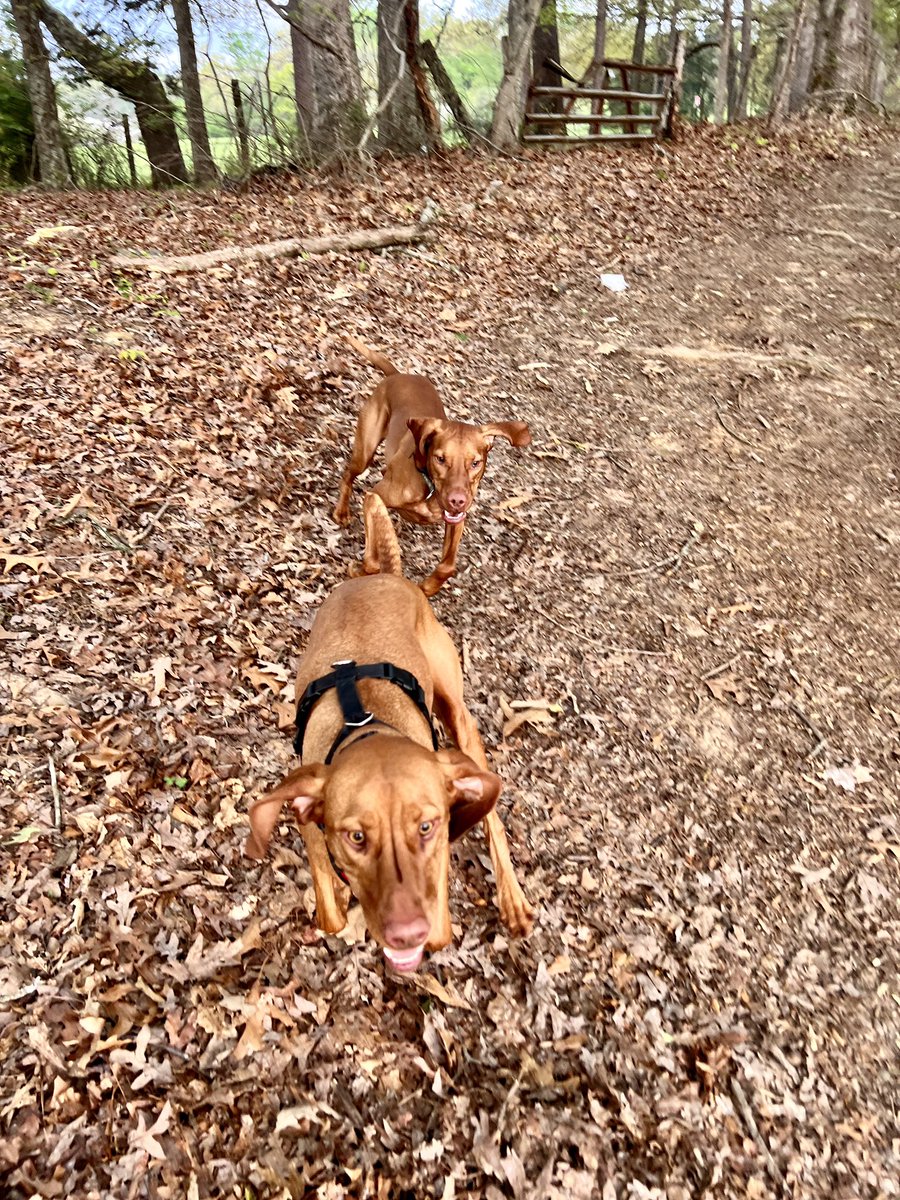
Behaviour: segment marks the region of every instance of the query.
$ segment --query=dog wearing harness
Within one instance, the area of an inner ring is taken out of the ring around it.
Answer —
[[[482,821],[494,868],[501,918],[512,935],[524,935],[531,929],[532,911],[515,876],[503,827],[495,811],[502,781],[489,767],[476,726],[464,703],[462,671],[452,640],[435,617],[421,589],[395,572],[346,580],[322,603],[298,671],[295,693],[299,697],[295,746],[303,761],[274,790],[251,804],[248,855],[263,858],[285,806],[290,806],[306,845],[316,896],[316,926],[330,934],[345,926],[350,892],[360,901],[368,930],[396,971],[415,971],[425,952],[446,945],[452,938],[449,904],[450,843]],[[392,571],[399,572],[400,557],[392,525],[380,498],[370,493],[365,502],[367,549]],[[438,749],[433,713],[456,748]]]

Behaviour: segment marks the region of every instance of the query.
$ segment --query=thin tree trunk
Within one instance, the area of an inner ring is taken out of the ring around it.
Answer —
[[[727,104],[729,61],[731,45],[732,10],[732,0],[723,0],[722,33],[719,44],[719,53],[714,106],[714,120],[716,124],[724,124],[727,116],[726,109]]]
[[[675,62],[678,34],[678,20],[682,11],[682,0],[674,0],[671,17],[668,42],[668,55],[667,60],[671,65]]]
[[[412,79],[423,125],[431,152],[438,153],[443,149],[439,115],[430,94],[425,73],[419,54],[419,23],[418,0],[404,0],[404,19],[406,39],[405,48],[408,68]]]
[[[457,127],[465,139],[469,141],[473,133],[477,132],[473,121],[451,78],[445,68],[434,45],[429,39],[420,44],[420,50],[423,60],[428,68],[437,88],[451,112]]]
[[[748,114],[747,106],[749,93],[749,82],[750,72],[753,56],[752,33],[752,0],[743,0],[743,7],[741,25],[741,44],[738,95],[735,114],[736,120],[745,120]]]
[[[191,144],[194,181],[203,184],[213,182],[217,177],[217,171],[212,157],[202,98],[189,0],[171,0],[177,33],[188,135]]]
[[[607,13],[607,0],[597,0],[594,29],[594,44],[592,61],[586,74],[586,78],[590,87],[598,90],[603,88],[606,72],[603,62],[605,57]],[[603,109],[603,99],[598,97],[591,100],[591,114],[602,115]],[[590,135],[599,135],[602,131],[602,127],[599,123],[588,127]]]
[[[160,79],[148,64],[127,58],[118,47],[110,49],[90,39],[64,14],[50,5],[47,0],[34,0],[38,15],[64,53],[75,60],[94,78],[112,89],[133,103],[156,186],[169,186],[174,183],[187,183],[188,179],[174,118],[174,109]]]
[[[533,32],[541,7],[541,0],[509,0],[508,13],[508,31],[503,50],[503,73],[494,106],[490,138],[496,149],[509,151],[518,147],[522,117],[522,99]]]
[[[232,79],[231,84],[232,98],[235,111],[235,120],[238,140],[239,158],[242,178],[248,177],[250,170],[249,133],[239,80]]]
[[[63,189],[71,186],[72,181],[64,149],[54,86],[49,67],[49,58],[40,27],[38,12],[30,0],[11,0],[12,13],[22,49],[37,149],[40,178],[43,185],[50,188]]]
[[[378,62],[378,142],[379,148],[401,154],[416,153],[421,147],[426,137],[413,78],[408,66],[405,0],[378,0],[377,12]]]
[[[131,185],[134,189],[138,187],[138,179],[129,119],[127,115],[123,114],[122,119],[123,132],[126,150],[126,155]]]
[[[637,9],[637,17],[632,56],[632,62],[639,64],[644,62],[647,20],[648,14],[648,0],[638,0]]]
[[[791,81],[800,40],[800,33],[805,17],[807,0],[798,0],[790,34],[773,87],[773,97],[769,120],[774,123],[783,119],[786,114]]]

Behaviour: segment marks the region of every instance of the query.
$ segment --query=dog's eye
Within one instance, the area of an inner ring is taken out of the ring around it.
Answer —
[[[476,458],[471,465],[472,469],[476,469],[480,467],[482,462],[481,458]]]
[[[351,830],[347,835],[349,839],[356,847],[360,848],[365,845],[365,835],[363,831],[359,830]]]
[[[445,455],[441,453],[437,453],[434,457],[434,461],[439,465],[443,465],[446,461]]]
[[[434,822],[429,820],[422,822],[419,827],[419,832],[422,837],[427,837],[432,831],[434,827]]]

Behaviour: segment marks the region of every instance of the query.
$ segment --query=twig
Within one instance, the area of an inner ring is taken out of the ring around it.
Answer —
[[[744,652],[743,648],[730,658],[714,667],[705,673],[700,677],[701,681],[706,681],[713,678],[726,670],[736,663],[742,656]]]
[[[724,430],[731,436],[743,444],[755,448],[755,443],[739,434],[726,423],[719,407],[717,405],[716,410],[717,419]]]
[[[48,766],[51,790],[53,801],[53,815],[54,825],[57,830],[61,830],[62,826],[61,800],[54,758],[52,753],[48,757]]]
[[[769,1171],[773,1178],[783,1186],[784,1177],[760,1131],[746,1096],[738,1080],[732,1076],[730,1080],[730,1088],[733,1100],[740,1116],[744,1122],[748,1131],[762,1153]]]
[[[165,513],[175,501],[183,498],[181,494],[171,496],[162,504],[155,514],[150,517],[146,524],[132,539],[132,546],[136,547],[148,536],[151,531],[159,522]]]
[[[573,628],[564,624],[553,617],[540,607],[532,603],[531,608],[556,627],[591,646],[596,650],[606,653],[621,653],[645,656],[666,657],[668,652],[660,651],[654,651],[603,644]]]
[[[509,1089],[501,1105],[498,1115],[494,1133],[494,1141],[499,1145],[503,1136],[503,1128],[507,1113],[510,1106],[521,1086],[525,1071],[524,1064],[520,1069],[516,1078]]]
[[[802,722],[812,734],[816,740],[816,743],[811,751],[805,756],[808,761],[818,756],[827,745],[827,739],[823,733],[819,729],[794,702],[788,702],[788,707]]]
[[[807,235],[832,238],[843,241],[850,245],[863,251],[882,257],[886,257],[886,250],[860,241],[844,231],[818,228],[800,227],[796,229],[787,229],[782,232],[790,236],[800,236]]]
[[[686,556],[699,539],[703,531],[703,526],[698,522],[694,527],[689,537],[677,553],[643,567],[623,572],[612,573],[613,578],[625,578],[649,573],[658,570],[671,572],[676,570]]]

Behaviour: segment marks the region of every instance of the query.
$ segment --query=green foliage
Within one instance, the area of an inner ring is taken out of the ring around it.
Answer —
[[[0,50],[0,184],[20,184],[28,182],[31,176],[34,134],[31,107],[26,87],[23,63],[8,51]]]

